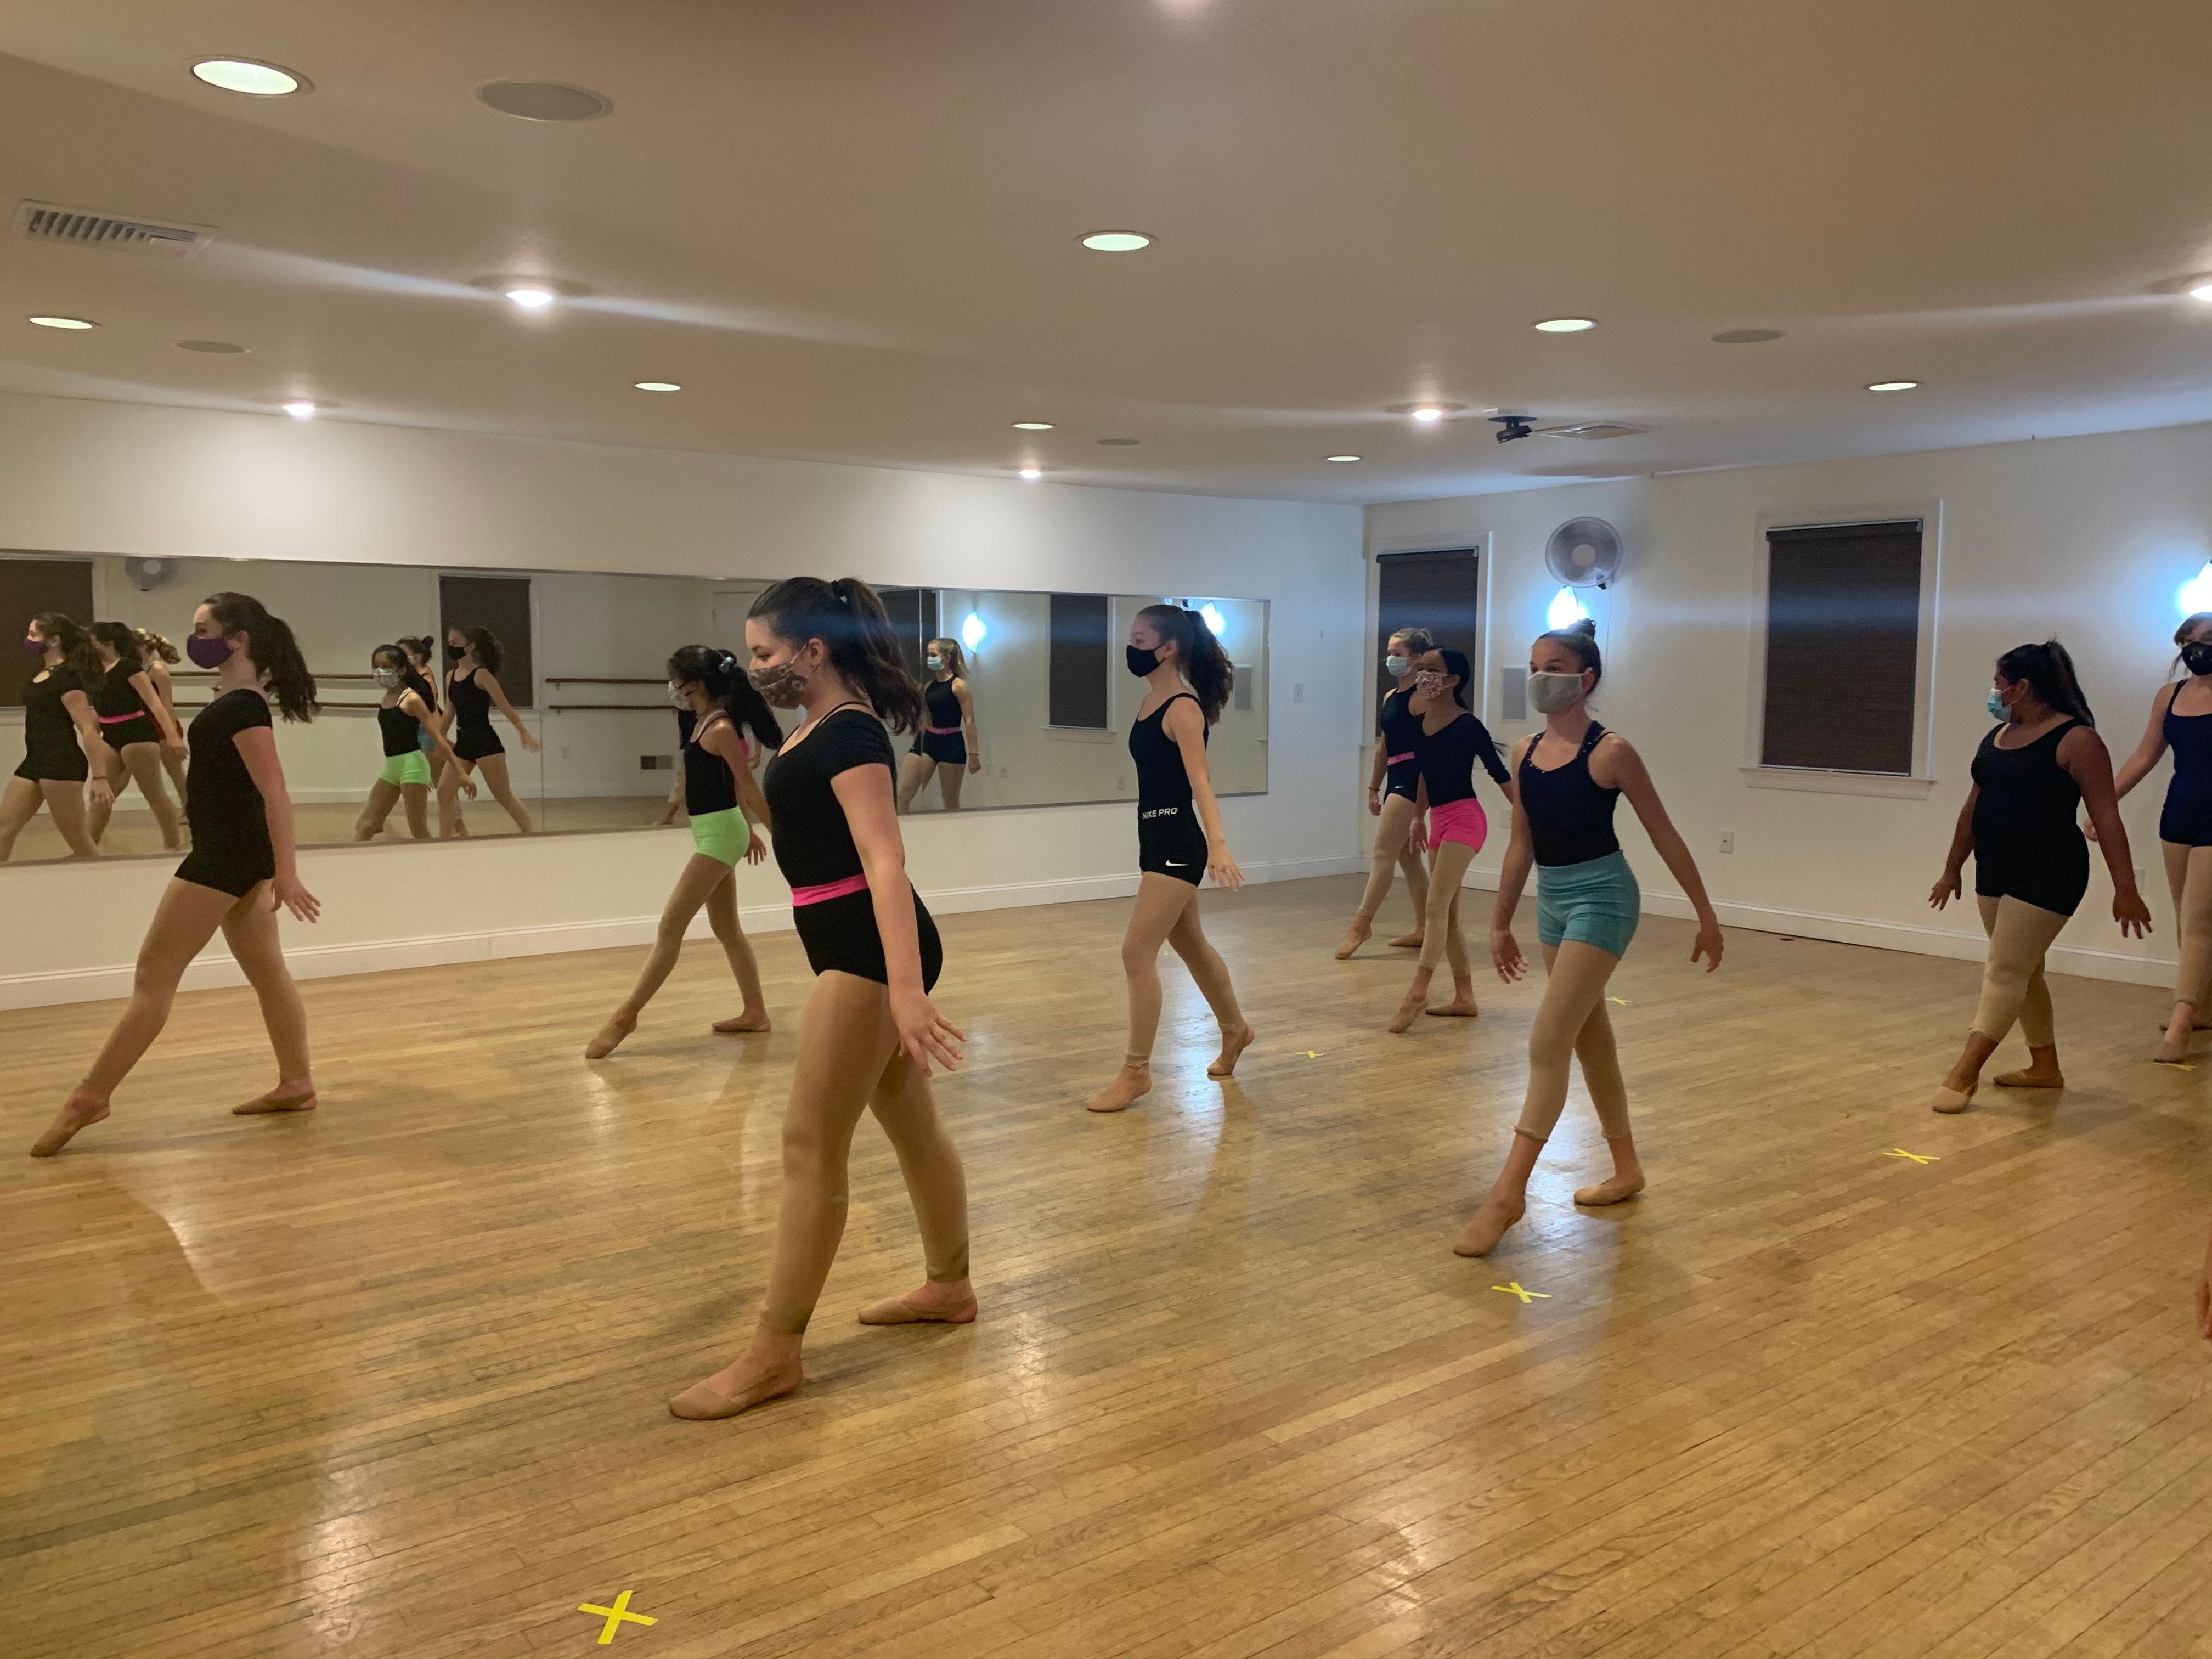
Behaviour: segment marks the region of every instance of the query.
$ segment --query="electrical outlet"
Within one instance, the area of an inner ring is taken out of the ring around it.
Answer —
[[[1723,854],[1732,854],[1734,850],[1734,833],[1732,830],[1725,830],[1720,832],[1718,839],[1718,852]]]
[[[1304,687],[1303,683],[1294,683],[1293,689],[1293,703],[1302,703],[1304,699]]]

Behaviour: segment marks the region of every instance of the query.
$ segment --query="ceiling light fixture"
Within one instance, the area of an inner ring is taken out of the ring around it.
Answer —
[[[196,61],[191,66],[191,74],[202,82],[222,89],[260,97],[278,97],[311,90],[311,83],[303,76],[276,64],[252,59],[208,57]]]
[[[1880,381],[1869,384],[1865,389],[1873,392],[1900,392],[1917,389],[1920,383],[1911,380],[1896,380]]]
[[[27,320],[35,325],[46,328],[65,331],[88,331],[100,325],[92,320],[66,316],[41,314],[29,316]]]
[[[1092,251],[1109,252],[1121,252],[1142,250],[1152,245],[1153,238],[1148,234],[1132,231],[1102,231],[1085,234],[1080,240],[1081,246]]]
[[[1568,317],[1536,321],[1532,326],[1538,331],[1554,334],[1570,334],[1588,331],[1598,326],[1595,319]]]
[[[550,288],[533,283],[525,283],[504,289],[505,295],[512,303],[526,311],[538,311],[552,305],[557,296]]]
[[[1054,423],[1031,421],[1020,421],[1012,423],[1014,429],[1028,431],[1049,431],[1054,429]]]
[[[503,80],[487,82],[476,89],[475,97],[489,108],[514,118],[541,123],[589,121],[611,113],[612,103],[604,95],[586,88],[556,82]]]
[[[186,339],[174,343],[177,349],[208,355],[245,355],[249,348],[230,342],[204,339]]]
[[[1424,405],[1414,408],[1408,411],[1413,420],[1423,424],[1435,424],[1443,419],[1446,411],[1442,408],[1432,405]]]
[[[1723,331],[1709,337],[1711,342],[1726,345],[1737,345],[1763,343],[1784,337],[1783,331],[1764,328],[1748,328]]]
[[[1361,460],[1362,457],[1353,454],[1337,454],[1326,457],[1325,459],[1333,463],[1353,463]]]
[[[1042,469],[1031,465],[1019,468],[1019,475],[1024,480],[1034,482],[1042,476]]]
[[[633,384],[635,390],[651,392],[676,392],[683,389],[679,383],[659,381],[641,381]]]
[[[2209,278],[2196,283],[2185,290],[2188,296],[2199,301],[2212,304],[2212,278]]]
[[[1138,447],[1142,441],[1127,437],[1105,437],[1096,440],[1097,444],[1103,447]]]
[[[282,406],[283,412],[296,421],[305,421],[313,418],[318,411],[318,405],[311,400],[300,399],[285,402]]]

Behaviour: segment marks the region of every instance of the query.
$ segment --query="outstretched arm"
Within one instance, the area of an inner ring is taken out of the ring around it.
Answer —
[[[514,726],[525,750],[530,752],[537,752],[540,746],[538,740],[529,730],[511,702],[496,677],[487,671],[479,670],[475,677],[478,685],[485,690],[501,711]]]

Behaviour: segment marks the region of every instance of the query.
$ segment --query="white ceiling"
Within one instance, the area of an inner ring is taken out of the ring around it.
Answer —
[[[1663,470],[1866,453],[2212,419],[2212,310],[2170,288],[2212,265],[2212,3],[2200,0],[0,0],[0,215],[27,198],[216,226],[220,240],[189,264],[0,240],[0,388],[248,409],[307,395],[354,419],[989,473],[1034,458],[1061,481],[1361,502]],[[546,126],[495,114],[471,91],[496,77],[574,81],[614,100],[604,121]],[[312,94],[264,101],[203,87],[185,66],[212,53],[274,59],[312,77]],[[1652,425],[1646,437],[1493,444],[1484,407]],[[581,283],[592,296],[532,319],[465,283],[507,271]],[[1160,239],[1133,256],[1084,252],[1080,233],[1131,226]],[[1469,412],[1428,430],[1385,410],[1432,397]],[[21,322],[32,311],[95,317],[96,332],[64,335]],[[1528,324],[1565,313],[1601,319],[1589,335],[1547,337]],[[1786,330],[1778,343],[1729,348],[1707,337],[1745,326]],[[177,350],[187,337],[247,344],[236,358]],[[1861,388],[1895,376],[1924,389],[1884,398]],[[637,379],[680,380],[680,395],[633,392]]]

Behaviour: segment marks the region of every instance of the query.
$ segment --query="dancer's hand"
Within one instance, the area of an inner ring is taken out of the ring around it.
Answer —
[[[1724,939],[1721,927],[1717,919],[1709,918],[1702,920],[1689,957],[1693,963],[1702,957],[1706,960],[1708,973],[1714,971],[1720,966],[1724,951]]]
[[[2100,842],[2100,837],[2094,821],[2087,821],[2081,825],[2082,831],[2087,840],[2093,843]]]
[[[185,736],[180,733],[173,737],[164,738],[162,746],[167,753],[179,757],[185,757],[189,752],[189,743]]]
[[[898,1031],[900,1047],[926,1076],[930,1074],[930,1060],[933,1054],[948,1071],[956,1070],[960,1054],[958,1044],[965,1041],[964,1032],[949,1024],[938,1012],[926,994],[894,991],[890,994],[890,1010]]]
[[[313,923],[319,920],[320,901],[303,886],[296,876],[280,874],[273,878],[271,884],[272,908],[283,908],[301,921]]]
[[[1371,816],[1379,817],[1382,810],[1379,792],[1376,787],[1370,786],[1367,805]]]
[[[744,856],[749,864],[757,865],[764,861],[769,849],[757,829],[750,831],[748,845]]]
[[[1428,823],[1426,812],[1415,814],[1409,823],[1406,847],[1418,857],[1425,851],[1428,839]]]
[[[1228,890],[1239,890],[1243,884],[1243,878],[1240,867],[1224,847],[1209,849],[1207,870],[1218,886]]]
[[[1940,910],[1945,908],[1951,899],[1960,897],[1962,887],[1960,871],[1947,870],[1931,890],[1929,902],[1930,907]]]
[[[477,798],[478,793],[477,786],[472,778],[464,778],[460,786],[460,792],[465,799],[472,801]]]
[[[1492,927],[1490,936],[1490,946],[1494,965],[1501,979],[1510,982],[1519,981],[1527,973],[1527,963],[1511,929]]]
[[[88,792],[90,804],[95,806],[111,806],[115,799],[113,787],[107,778],[103,775],[90,778]]]
[[[2151,930],[2151,918],[2147,904],[2138,891],[2116,895],[2113,902],[2113,916],[2121,927],[2124,937],[2148,937]]]
[[[967,769],[969,773],[973,774],[980,772],[983,767],[979,756],[971,752],[967,763]]]
[[[526,731],[519,734],[520,741],[526,752],[536,753],[541,750],[543,745],[538,738]]]

